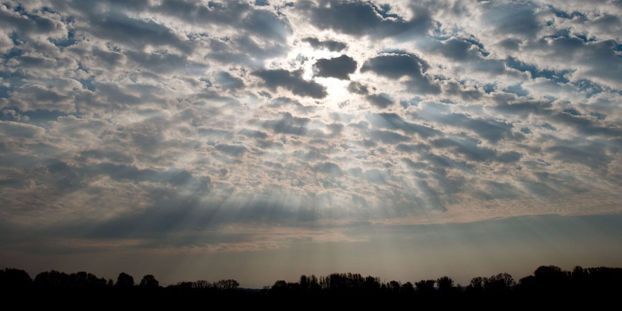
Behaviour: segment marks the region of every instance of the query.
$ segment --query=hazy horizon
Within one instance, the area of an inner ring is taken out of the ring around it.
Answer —
[[[375,235],[366,234],[370,228],[363,225],[351,231],[367,238],[354,243],[333,242],[315,243],[307,241],[292,243],[279,250],[239,251],[226,251],[200,255],[190,252],[164,254],[127,248],[110,252],[48,255],[40,260],[5,254],[3,262],[5,266],[25,269],[34,277],[37,273],[52,270],[70,273],[86,271],[114,281],[120,272],[130,273],[137,280],[147,274],[154,274],[161,285],[172,285],[182,281],[236,279],[244,288],[260,288],[273,285],[276,280],[297,281],[301,275],[324,275],[349,272],[380,277],[382,281],[397,280],[405,283],[448,276],[461,285],[467,285],[473,277],[482,276],[486,277],[503,272],[509,273],[516,279],[532,274],[537,267],[543,265],[555,265],[570,271],[576,266],[591,267],[605,266],[622,267],[622,244],[617,242],[622,234],[622,214],[574,216],[567,217],[554,215],[517,217],[468,223],[403,226],[399,228],[375,228]],[[395,238],[392,231],[401,231],[400,238]],[[24,259],[32,261],[27,265],[22,264]],[[599,239],[595,245],[592,239]]]
[[[473,277],[504,271],[519,277],[542,265],[622,266],[622,2],[618,0],[386,1],[262,1],[114,0],[99,1],[9,0],[0,3],[0,266],[15,267],[34,273],[44,270],[87,271],[113,279],[121,270],[135,275],[154,274],[164,284],[195,278],[210,280],[235,278],[245,287],[262,287],[278,279],[295,280],[301,274],[352,272],[405,281],[449,275],[463,284]]]

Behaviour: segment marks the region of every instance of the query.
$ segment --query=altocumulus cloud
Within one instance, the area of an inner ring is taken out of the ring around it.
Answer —
[[[49,247],[81,249],[84,241],[105,240],[105,247],[133,244],[142,247],[195,247],[235,249],[253,243],[271,248],[302,235],[271,235],[264,232],[279,227],[299,229],[330,225],[342,234],[330,238],[349,240],[342,228],[361,222],[410,223],[468,221],[516,215],[563,214],[593,214],[620,210],[622,178],[622,53],[620,20],[622,8],[613,1],[393,1],[389,4],[372,1],[129,1],[2,1],[0,7],[0,224],[3,234],[3,249],[31,249],[44,243]]]

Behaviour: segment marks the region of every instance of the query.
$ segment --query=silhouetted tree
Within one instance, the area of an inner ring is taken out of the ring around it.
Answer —
[[[122,272],[118,275],[117,280],[114,287],[119,288],[126,289],[134,287],[134,278],[130,275]]]
[[[387,287],[390,291],[395,292],[399,292],[401,287],[401,285],[398,281],[392,280],[387,285]]]
[[[401,290],[402,293],[409,294],[414,293],[414,287],[412,283],[411,282],[407,282],[402,285]]]
[[[476,293],[480,293],[483,292],[484,288],[484,282],[485,278],[481,277],[476,277],[472,279],[466,289],[468,291]]]
[[[157,288],[159,287],[159,283],[153,275],[149,274],[143,277],[139,285],[139,287],[147,289],[152,289]]]
[[[181,301],[203,301],[207,299],[224,301],[264,301],[305,302],[316,301],[329,303],[342,299],[348,307],[356,307],[351,304],[359,302],[366,307],[370,307],[366,302],[378,300],[384,303],[381,308],[388,308],[387,302],[404,303],[412,306],[421,305],[446,306],[453,303],[460,306],[485,306],[487,302],[492,306],[501,306],[501,302],[507,302],[517,306],[522,303],[526,306],[545,301],[558,307],[563,301],[574,307],[573,302],[610,302],[622,292],[622,269],[601,267],[589,268],[575,267],[571,273],[554,266],[543,266],[537,268],[532,275],[520,279],[518,285],[510,274],[501,273],[488,277],[474,277],[466,288],[456,285],[452,279],[446,276],[433,280],[422,280],[415,283],[407,282],[402,284],[395,280],[384,283],[375,277],[352,273],[335,273],[320,277],[302,275],[298,282],[276,281],[273,286],[260,290],[240,289],[237,281],[230,278],[213,283],[202,280],[191,282],[182,282],[162,288],[153,275],[144,275],[135,291],[122,290],[134,287],[134,280],[129,274],[120,273],[115,283],[86,272],[79,272],[69,274],[52,270],[37,274],[33,281],[24,270],[10,269],[0,270],[0,285],[4,293],[10,292],[9,297],[20,297],[20,292],[25,297],[43,301],[82,299],[86,302],[105,301],[109,298],[122,300],[135,299],[156,303],[168,299],[175,302],[175,307]],[[160,290],[140,290],[156,288]]]
[[[438,289],[440,292],[445,293],[451,292],[452,288],[453,290],[454,281],[450,278],[446,276],[439,278],[436,283],[437,283]]]
[[[236,289],[239,287],[239,283],[235,280],[231,279],[226,279],[228,280],[221,280],[215,283],[214,286],[219,289],[224,290],[229,290]]]
[[[506,293],[511,290],[515,283],[511,275],[506,273],[499,273],[501,274],[494,275],[488,278],[484,279],[484,288],[489,292],[496,294]]]
[[[69,288],[69,276],[65,273],[60,272],[52,270],[53,271],[48,271],[39,273],[35,278],[34,282],[34,286],[38,288],[55,289]]]
[[[303,274],[300,278],[300,285],[301,289],[306,290],[318,290],[321,288],[318,279],[315,275],[308,276],[304,275]]]
[[[214,287],[213,286],[210,282],[203,280],[199,280],[194,282],[193,281],[192,288],[202,289],[206,289]]]
[[[371,276],[367,276],[364,280],[363,286],[366,290],[370,291],[377,290],[381,287],[380,280],[377,278]]]
[[[0,270],[0,288],[5,289],[26,289],[32,287],[32,280],[29,274],[24,270],[5,268],[4,270]]]
[[[422,280],[415,283],[417,293],[418,293],[422,295],[429,295],[434,293],[435,291],[435,281],[433,280]]]

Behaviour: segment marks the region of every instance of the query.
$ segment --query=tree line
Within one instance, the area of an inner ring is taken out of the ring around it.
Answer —
[[[555,266],[540,266],[531,275],[515,280],[510,274],[501,273],[487,277],[475,277],[466,285],[457,284],[450,277],[444,276],[437,279],[420,280],[415,282],[383,281],[376,277],[352,273],[334,273],[326,276],[302,275],[296,283],[280,280],[262,289],[243,289],[236,280],[229,279],[212,282],[202,280],[181,282],[163,287],[152,274],[144,275],[138,283],[128,273],[120,273],[115,280],[101,278],[88,272],[67,273],[55,271],[40,272],[33,278],[24,270],[9,268],[0,271],[0,291],[14,297],[56,297],[90,299],[105,297],[129,299],[137,297],[149,301],[175,300],[190,303],[204,299],[240,301],[305,301],[313,302],[343,299],[360,302],[384,300],[402,304],[415,303],[468,303],[502,301],[513,301],[523,303],[530,301],[601,301],[622,297],[622,268],[595,267],[591,268],[576,267],[570,272]]]

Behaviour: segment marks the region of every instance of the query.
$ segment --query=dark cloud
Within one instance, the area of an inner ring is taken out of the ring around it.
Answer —
[[[384,93],[379,93],[381,94],[371,94],[367,96],[366,97],[369,102],[373,105],[379,108],[386,108],[394,104],[394,100],[388,94]]]
[[[566,76],[570,74],[572,70],[566,70],[558,71],[547,69],[540,69],[535,65],[526,63],[519,60],[513,57],[509,57],[506,62],[506,65],[511,68],[521,71],[529,73],[532,79],[543,77],[557,82],[564,83],[570,82]]]
[[[572,128],[583,135],[594,136],[599,136],[620,137],[622,134],[622,130],[619,126],[613,125],[605,126],[597,117],[596,121],[588,116],[581,115],[577,110],[573,110],[560,111],[553,109],[553,105],[549,102],[520,101],[512,103],[503,98],[499,98],[496,109],[504,112],[528,115],[530,114],[537,115],[547,118],[551,122],[565,125]],[[505,135],[510,134],[507,131]]]
[[[444,115],[440,115],[433,118],[437,121],[452,126],[461,127],[469,129],[476,133],[481,137],[492,143],[496,143],[502,139],[513,139],[517,137],[512,131],[513,127],[511,123],[488,119],[473,118],[465,114],[453,113]]]
[[[341,169],[337,164],[330,162],[323,162],[317,164],[313,166],[313,168],[316,172],[320,172],[326,174],[335,176],[339,176],[343,174],[342,170]]]
[[[130,17],[121,13],[110,13],[99,16],[92,16],[90,27],[90,33],[102,38],[118,43],[122,43],[132,47],[141,49],[147,46],[169,46],[186,53],[190,52],[194,47],[187,39],[183,38],[165,25],[152,20],[136,18]]]
[[[484,188],[476,195],[483,200],[494,200],[502,198],[503,199],[514,199],[520,197],[521,193],[516,187],[508,183],[499,182],[493,181],[487,181]]]
[[[284,42],[260,42],[248,36],[241,36],[232,38],[212,38],[208,39],[209,50],[207,56],[212,59],[222,63],[235,65],[242,64],[249,65],[255,67],[262,63],[264,59],[275,57],[281,55],[287,51],[287,47]]]
[[[284,107],[289,109],[293,109],[298,112],[304,113],[308,113],[314,111],[316,107],[309,105],[304,105],[297,100],[287,97],[282,96],[280,97],[275,98],[271,101],[271,105],[274,107]]]
[[[207,24],[226,25],[239,23],[247,12],[252,9],[251,5],[244,1],[212,2],[208,4],[194,1],[182,0],[163,0],[158,6],[153,8],[153,10],[181,19],[183,21],[195,24]]]
[[[300,5],[303,10],[308,13],[312,24],[317,27],[323,29],[333,29],[334,31],[359,36],[370,36],[377,37],[424,34],[428,31],[432,24],[432,20],[427,10],[423,7],[415,7],[412,19],[406,20],[400,16],[392,12],[389,5],[377,6],[371,2],[355,1],[333,1],[321,0],[317,5],[306,2]]]
[[[28,138],[32,138],[38,136],[43,135],[45,131],[44,128],[39,127],[31,124],[18,122],[8,121],[0,121],[0,135],[4,135],[5,139],[12,138],[23,139]]]
[[[380,75],[394,79],[398,79],[404,77],[411,77],[415,76],[421,79],[423,75],[430,67],[428,63],[413,53],[399,52],[384,53],[377,56],[366,61],[360,71],[372,71]]]
[[[578,144],[567,142],[564,144],[559,144],[546,149],[553,154],[555,158],[568,163],[583,165],[593,169],[605,169],[607,165],[612,159],[606,154],[606,150],[602,144],[595,143],[583,144]]]
[[[367,95],[369,94],[369,90],[367,86],[361,83],[353,81],[348,85],[348,90],[351,92],[356,94]]]
[[[502,47],[508,50],[515,50],[513,51],[519,50],[520,46],[522,43],[523,42],[519,39],[513,38],[507,38],[498,42],[497,44]]]
[[[590,136],[607,136],[617,138],[622,137],[622,127],[616,126],[601,126],[599,121],[595,121],[579,114],[576,110],[568,110],[560,112],[550,112],[550,117],[553,122],[561,123],[572,127],[582,134]]]
[[[129,59],[144,70],[160,73],[164,73],[179,72],[200,74],[207,69],[207,65],[196,63],[188,60],[186,56],[178,54],[171,53],[164,51],[160,51],[152,53],[148,53],[133,51],[126,51],[125,54]]]
[[[426,144],[400,144],[396,146],[396,150],[407,153],[416,153],[430,150],[430,146]]]
[[[176,18],[181,22],[214,27],[214,35],[193,34],[193,41],[208,40],[210,48],[209,57],[220,62],[231,64],[251,64],[255,66],[262,63],[264,59],[277,56],[287,51],[287,39],[291,34],[292,30],[287,17],[272,10],[268,7],[256,7],[245,1],[236,0],[230,1],[202,3],[194,1],[178,0],[166,0],[151,10]],[[225,34],[221,36],[221,28]]]
[[[407,134],[416,134],[424,138],[436,136],[441,134],[441,132],[435,129],[431,128],[427,126],[421,125],[415,123],[409,122],[401,118],[398,114],[392,113],[379,113],[377,114],[371,114],[367,116],[368,120],[376,127],[381,128],[395,130],[400,130]]]
[[[467,138],[442,138],[432,141],[432,145],[439,148],[448,148],[462,155],[468,160],[480,162],[493,161],[504,163],[512,163],[520,160],[522,154],[512,151],[499,154],[495,149],[480,146],[479,141]]]
[[[243,80],[230,74],[231,73],[224,71],[220,71],[216,76],[216,80],[219,85],[225,89],[233,90],[238,89],[244,87],[244,83]]]
[[[500,111],[506,113],[523,115],[534,114],[545,114],[549,111],[552,106],[551,100],[544,101],[534,100],[516,100],[515,95],[509,96],[506,94],[495,94],[492,99],[497,103],[494,108]]]
[[[463,66],[467,66],[475,71],[491,73],[492,74],[500,74],[504,73],[506,69],[504,61],[490,57],[491,53],[486,50],[483,44],[473,37],[466,38],[458,37],[454,37],[441,41],[433,41],[424,45],[423,48],[431,53],[439,53],[449,59],[459,62]]]
[[[226,140],[229,140],[233,138],[233,134],[230,131],[221,129],[205,127],[201,127],[197,129],[197,131],[200,135],[205,136],[210,138],[214,138]]]
[[[291,34],[291,28],[289,22],[285,16],[276,14],[270,10],[261,8],[255,8],[246,1],[240,1],[236,0],[230,1],[202,3],[194,1],[176,0],[164,0],[159,6],[154,8],[155,10],[180,19],[185,22],[190,22],[195,24],[227,26],[239,30],[258,36],[263,39],[283,41]]]
[[[280,119],[264,121],[263,124],[264,128],[269,129],[276,133],[288,134],[299,135],[305,135],[307,132],[307,125],[311,120],[308,118],[301,118],[292,116],[290,113],[283,113]]]
[[[552,59],[560,63],[566,63],[572,59],[579,66],[584,68],[584,75],[588,77],[594,77],[618,86],[622,83],[622,76],[618,73],[622,71],[622,60],[619,55],[620,51],[620,44],[614,40],[594,41],[590,41],[575,35],[567,34],[560,34],[546,40],[541,40],[538,47],[543,50],[547,51]]]
[[[247,14],[242,21],[242,24],[245,30],[265,38],[282,41],[286,39],[291,33],[291,28],[287,19],[278,16],[273,12],[266,10],[253,10]]]
[[[147,182],[166,183],[178,187],[191,187],[197,191],[206,191],[210,189],[211,185],[211,181],[209,177],[195,177],[189,171],[173,169],[163,171],[152,169],[140,169],[130,165],[107,163],[102,163],[94,166],[79,168],[79,170],[89,174],[103,174],[117,180],[140,182]]]
[[[245,147],[241,145],[221,144],[217,144],[215,147],[217,150],[228,155],[235,157],[239,157],[243,155],[247,151],[246,147]]]
[[[268,136],[268,134],[264,132],[256,130],[247,129],[243,129],[238,132],[242,135],[258,139],[266,139]]]
[[[444,56],[448,58],[460,61],[476,60],[487,57],[490,53],[485,50],[483,45],[474,38],[462,38],[454,37],[440,42],[432,51],[439,52]]]
[[[395,144],[407,141],[411,140],[410,139],[409,137],[399,134],[395,132],[382,130],[373,130],[369,132],[369,137],[374,140],[382,142],[388,144]]]
[[[291,72],[283,69],[277,69],[273,70],[258,70],[252,74],[260,78],[264,81],[266,86],[274,90],[278,87],[281,87],[289,90],[296,95],[313,97],[314,98],[324,98],[327,94],[325,88],[316,82],[304,80],[302,77],[302,71],[295,71]]]
[[[332,40],[320,40],[316,38],[310,37],[306,38],[305,38],[301,41],[308,43],[313,47],[319,49],[323,48],[327,49],[331,51],[337,52],[341,51],[347,47],[347,44],[338,41]]]
[[[12,29],[21,33],[47,33],[63,29],[63,23],[54,19],[54,13],[38,10],[35,12],[29,11],[21,5],[14,5],[10,3],[3,3],[0,9],[0,25],[5,29]]]
[[[345,80],[348,80],[350,74],[355,72],[357,67],[357,62],[352,58],[346,55],[342,55],[336,58],[326,59],[318,59],[313,67],[316,75],[322,77],[332,77]]]
[[[365,72],[370,71],[382,76],[393,79],[399,79],[405,77],[409,78],[407,83],[410,89],[416,92],[420,92],[424,94],[436,94],[440,92],[439,86],[433,83],[426,74],[427,71],[430,67],[428,63],[414,54],[399,51],[393,52],[383,53],[366,61],[361,68],[361,72]]]
[[[485,6],[486,9],[483,18],[485,22],[493,26],[496,31],[501,34],[509,34],[518,35],[530,38],[536,36],[541,27],[536,14],[536,6],[529,2],[510,2],[508,3],[486,3]]]

